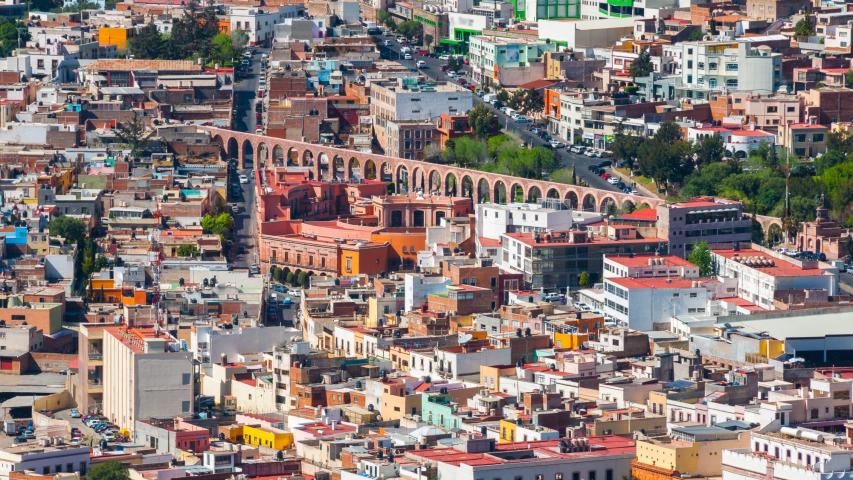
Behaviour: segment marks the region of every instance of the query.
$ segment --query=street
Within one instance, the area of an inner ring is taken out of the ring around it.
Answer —
[[[387,35],[380,38],[379,45],[383,58],[397,60],[402,64],[436,81],[454,81],[440,68],[448,62],[432,57],[412,54],[412,60],[404,60],[400,50],[404,46],[397,42],[394,35]],[[569,152],[567,149],[558,149],[554,151],[560,167],[566,167],[575,166],[576,176],[589,186],[595,188],[612,191],[619,191],[616,187],[610,184],[605,180],[591,172],[588,167],[603,160]],[[474,105],[483,103],[496,114],[503,129],[511,132],[523,141],[532,146],[545,146],[547,142],[530,132],[526,126],[518,123],[490,104],[483,102],[480,97],[474,95]],[[416,65],[419,60],[425,61],[426,68],[418,69]],[[466,80],[471,81],[467,65],[465,71]],[[389,46],[384,45],[385,40],[389,41]]]
[[[256,218],[252,213],[255,208],[255,192],[253,179],[254,165],[252,156],[247,154],[246,168],[242,168],[234,161],[229,171],[229,204],[238,207],[236,211],[232,210],[234,221],[234,242],[232,252],[232,267],[242,269],[258,263]],[[251,68],[248,75],[238,80],[234,87],[234,103],[236,112],[234,118],[233,126],[234,130],[246,132],[255,132],[256,124],[255,101],[261,73],[261,54],[268,50],[259,48],[255,50],[251,60]],[[250,180],[246,183],[241,183],[240,178],[243,174]]]

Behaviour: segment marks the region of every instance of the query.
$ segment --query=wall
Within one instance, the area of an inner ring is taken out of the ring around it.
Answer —
[[[63,390],[63,391],[38,398],[33,401],[32,407],[34,411],[55,411],[67,409],[76,405],[71,395],[67,390]]]

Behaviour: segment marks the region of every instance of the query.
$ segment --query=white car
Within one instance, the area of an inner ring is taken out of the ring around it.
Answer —
[[[450,56],[446,54],[445,54],[438,56],[439,60],[441,60],[445,61],[449,60]]]
[[[556,149],[564,148],[566,146],[563,143],[555,140],[552,140],[550,143],[551,148]]]
[[[420,60],[418,61],[417,62],[417,68],[422,69],[427,67],[426,61]]]
[[[457,76],[456,72],[452,71],[453,70],[447,72],[447,76],[452,79],[457,77]]]
[[[248,177],[245,175],[240,175],[239,178],[240,183],[243,184],[247,184],[249,181]]]
[[[612,176],[607,179],[608,180],[606,181],[612,185],[618,184],[620,180],[618,177]]]
[[[408,53],[407,53],[403,55],[403,59],[406,60],[412,60],[412,55]]]

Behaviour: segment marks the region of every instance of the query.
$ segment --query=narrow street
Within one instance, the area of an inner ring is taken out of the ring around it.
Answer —
[[[234,250],[232,264],[234,268],[246,268],[258,262],[256,217],[252,214],[255,208],[255,194],[253,178],[255,166],[253,156],[247,152],[246,169],[234,162],[229,175],[229,205],[236,205],[237,210],[232,212],[235,223]],[[256,126],[256,116],[255,111],[256,97],[261,71],[261,54],[269,50],[259,48],[253,53],[250,73],[237,81],[234,90],[234,103],[236,111],[234,122],[234,130],[246,132],[255,132]],[[248,179],[248,183],[241,183],[241,175]]]

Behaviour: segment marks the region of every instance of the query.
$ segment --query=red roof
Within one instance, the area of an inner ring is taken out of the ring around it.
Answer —
[[[738,306],[751,311],[762,311],[767,310],[747,300],[740,297],[723,297],[718,300]]]
[[[735,136],[762,136],[760,137],[773,136],[770,133],[759,130],[735,130],[730,133]]]
[[[520,85],[517,87],[528,90],[537,90],[541,89],[546,88],[555,84],[558,83],[557,81],[541,79],[537,79]]]
[[[797,123],[793,123],[789,125],[789,128],[794,129],[826,129],[827,127],[823,125],[819,124]]]
[[[621,215],[619,219],[643,220],[644,221],[656,221],[657,217],[656,210],[652,208],[644,208],[627,214]]]

